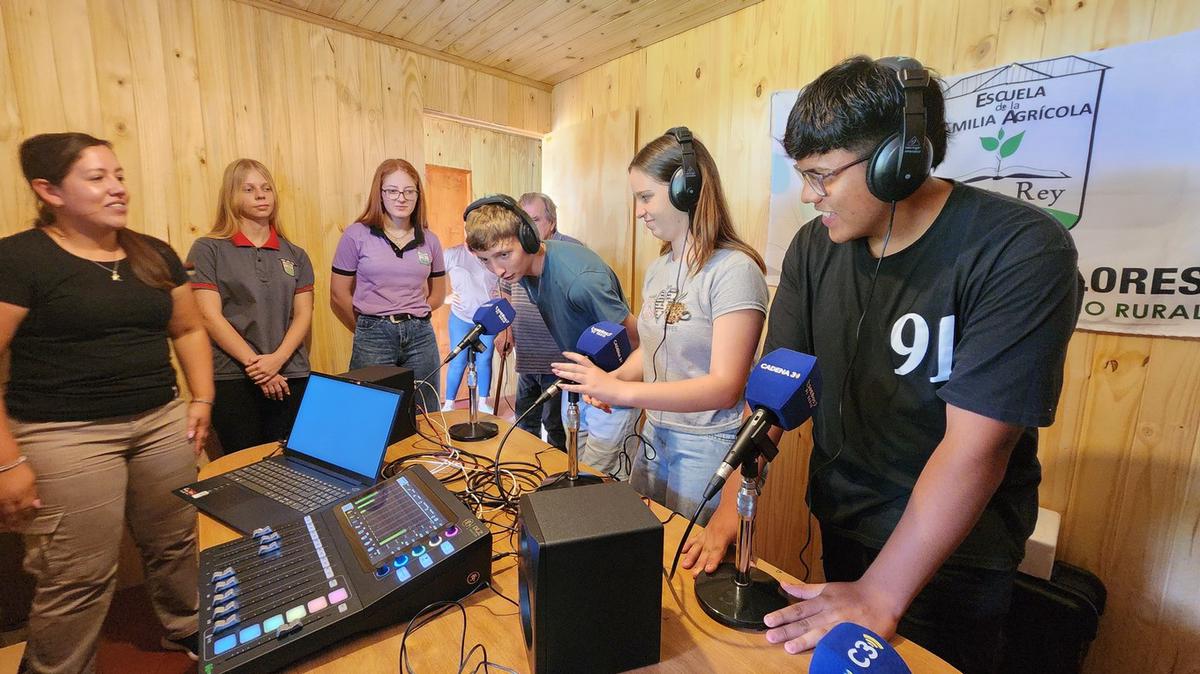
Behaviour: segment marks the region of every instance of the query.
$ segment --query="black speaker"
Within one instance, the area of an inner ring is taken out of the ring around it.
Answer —
[[[533,674],[619,672],[660,662],[662,596],[663,526],[632,488],[625,483],[609,482],[570,489],[535,492],[521,496],[519,508],[519,587],[522,628]]]
[[[388,441],[389,445],[415,434],[416,428],[414,397],[414,376],[410,368],[396,366],[378,365],[354,369],[339,375],[340,377],[373,384],[402,392],[400,410],[395,419]]]

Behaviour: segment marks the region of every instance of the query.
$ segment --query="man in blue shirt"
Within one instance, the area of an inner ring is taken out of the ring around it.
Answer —
[[[520,207],[510,200],[510,205],[488,204],[472,210],[466,221],[466,241],[468,248],[503,282],[519,284],[536,306],[561,351],[573,351],[580,334],[596,322],[609,321],[625,325],[633,348],[638,344],[636,320],[630,312],[618,280],[610,267],[594,252],[581,245],[560,241],[537,241],[537,252],[528,252],[518,236],[524,224],[518,214]],[[581,403],[581,425],[579,439],[580,460],[598,470],[617,475],[626,474],[628,466],[619,461],[625,438],[634,431],[640,410],[616,407],[609,413]],[[536,229],[526,234],[536,236]]]

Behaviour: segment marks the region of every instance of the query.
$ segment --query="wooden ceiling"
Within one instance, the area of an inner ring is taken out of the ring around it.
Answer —
[[[758,0],[265,0],[257,0],[257,5],[277,4],[288,13],[336,27],[338,23],[385,36],[387,42],[416,46],[420,52],[446,55],[454,61],[481,65],[523,78],[552,85],[613,59],[762,1]]]

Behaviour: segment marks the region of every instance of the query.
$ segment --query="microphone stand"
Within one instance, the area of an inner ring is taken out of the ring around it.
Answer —
[[[737,499],[739,522],[734,565],[724,561],[712,574],[702,574],[695,579],[694,589],[698,602],[705,613],[718,622],[731,627],[762,631],[766,629],[763,618],[766,614],[787,606],[788,601],[776,579],[756,568],[752,568],[754,525],[759,486],[758,454],[772,460],[779,452],[765,431],[755,439],[754,448],[758,450],[747,455],[740,468],[742,480]]]
[[[469,421],[465,423],[459,423],[450,427],[449,434],[455,440],[466,442],[474,442],[489,439],[498,435],[498,427],[496,423],[478,421],[478,396],[476,366],[476,355],[487,348],[476,338],[467,349],[467,377],[469,408]]]
[[[538,491],[603,483],[603,478],[595,475],[579,473],[578,444],[578,438],[580,426],[580,413],[578,404],[579,393],[569,392],[568,398],[566,436],[568,467],[566,473],[560,473],[547,477],[538,488]]]

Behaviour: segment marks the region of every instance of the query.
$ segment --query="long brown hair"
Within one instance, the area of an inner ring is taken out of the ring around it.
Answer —
[[[216,215],[213,226],[207,236],[214,238],[227,239],[232,237],[240,231],[240,217],[234,203],[247,174],[252,171],[258,171],[267,182],[275,199],[274,207],[268,218],[270,228],[274,229],[277,235],[285,238],[277,219],[279,207],[276,184],[269,170],[259,161],[242,157],[230,163],[225,169],[218,197]]]
[[[723,192],[717,167],[710,153],[698,139],[694,137],[692,142],[702,181],[701,190],[690,228],[693,243],[689,248],[688,270],[690,274],[698,273],[718,249],[726,248],[741,251],[751,258],[765,274],[766,267],[761,255],[741,239],[735,230]],[[679,141],[672,135],[663,135],[649,142],[635,156],[629,166],[629,170],[636,168],[658,181],[669,184],[674,173],[683,164],[682,151]],[[671,245],[670,241],[663,241],[660,250],[660,255],[669,252]]]
[[[388,217],[383,204],[382,183],[384,177],[398,171],[403,171],[412,179],[418,191],[417,204],[410,218],[414,229],[414,240],[419,243],[424,241],[423,233],[427,225],[425,201],[420,175],[412,164],[401,158],[385,159],[375,171],[365,208],[355,220],[381,232]]]
[[[112,150],[111,142],[84,133],[67,132],[34,135],[21,143],[19,150],[20,162],[24,176],[30,184],[37,179],[43,179],[56,186],[60,186],[85,149],[96,146],[104,146]],[[172,278],[166,262],[149,237],[125,228],[117,230],[117,244],[125,251],[127,261],[135,276],[146,285],[169,291],[176,286]],[[40,199],[35,190],[35,197],[38,201],[38,214],[33,226],[41,228],[54,224],[56,216],[53,207]]]

